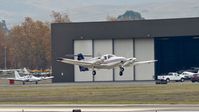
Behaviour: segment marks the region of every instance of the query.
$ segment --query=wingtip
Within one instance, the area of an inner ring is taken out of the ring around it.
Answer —
[[[57,60],[56,61],[60,62],[64,59],[62,58],[57,58]]]

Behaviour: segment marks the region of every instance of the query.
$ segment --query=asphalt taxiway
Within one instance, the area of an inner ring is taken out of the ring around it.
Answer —
[[[75,109],[78,109],[82,111],[80,112],[199,112],[199,105],[197,104],[198,105],[176,104],[83,104],[79,105],[73,104],[59,104],[41,105],[33,105],[29,104],[21,105],[12,105],[6,104],[8,105],[0,105],[0,112],[71,112]]]

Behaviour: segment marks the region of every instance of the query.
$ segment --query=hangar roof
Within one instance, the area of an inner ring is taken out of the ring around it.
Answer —
[[[199,17],[194,17],[196,18],[184,18],[168,19],[164,19],[144,20],[124,21],[114,21],[94,22],[89,22],[69,23],[56,23],[52,24],[52,29],[55,30],[59,30],[60,33],[65,33],[69,36],[70,34],[70,38],[77,39],[89,39],[93,38],[96,39],[117,38],[129,38],[150,37],[164,37],[185,36],[199,36]]]

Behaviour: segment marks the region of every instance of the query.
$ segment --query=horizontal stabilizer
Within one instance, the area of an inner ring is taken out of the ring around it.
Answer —
[[[88,68],[81,66],[79,66],[80,73],[81,72],[90,70]]]

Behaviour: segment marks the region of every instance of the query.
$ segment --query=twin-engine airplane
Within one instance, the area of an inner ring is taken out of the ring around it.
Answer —
[[[85,60],[83,54],[81,54],[81,53],[77,55],[77,60],[65,58],[58,58],[57,61],[69,64],[79,65],[79,68],[81,72],[84,71],[88,71],[90,67],[92,70],[92,74],[95,75],[96,75],[96,73],[95,69],[112,69],[116,67],[119,67],[120,69],[119,75],[121,76],[123,75],[124,67],[128,67],[132,65],[134,66],[139,64],[143,64],[152,63],[156,62],[157,60],[140,61],[136,61],[136,58],[127,58],[114,55],[110,54],[107,54],[100,57],[90,58],[92,59]]]

